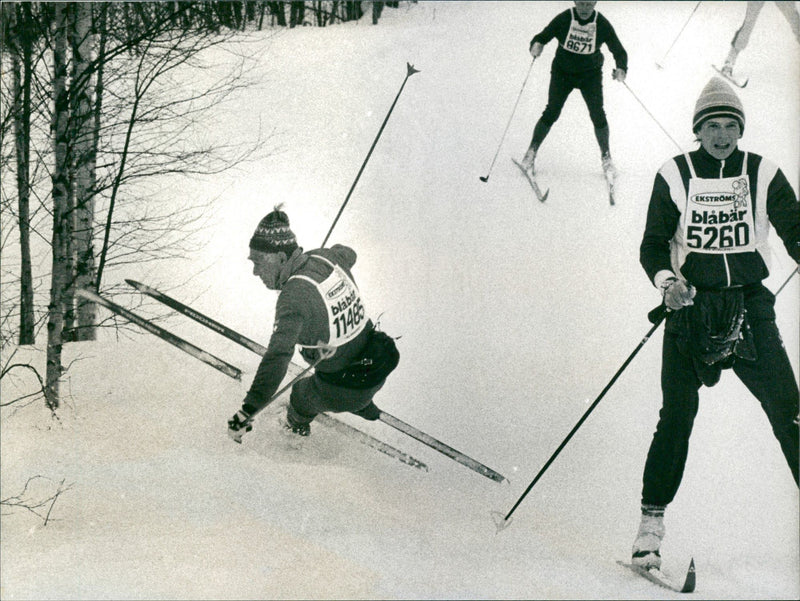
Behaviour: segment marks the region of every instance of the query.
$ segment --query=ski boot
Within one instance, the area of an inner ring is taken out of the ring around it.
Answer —
[[[535,162],[536,152],[533,148],[529,148],[526,153],[523,159],[521,164],[524,170],[531,176],[535,176]]]
[[[602,167],[606,178],[611,185],[616,179],[617,175],[617,171],[612,160],[610,153],[605,153],[601,158]]]
[[[663,520],[664,508],[649,508],[642,511],[641,521],[637,535],[632,548],[632,564],[646,569],[657,568],[661,566],[660,546],[665,533],[665,528]]]
[[[303,423],[295,422],[291,417],[287,415],[286,421],[284,423],[284,427],[288,430],[297,435],[305,437],[309,436],[310,432],[310,423]]]

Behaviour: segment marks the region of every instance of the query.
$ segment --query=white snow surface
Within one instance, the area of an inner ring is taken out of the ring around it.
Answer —
[[[66,345],[65,405],[53,421],[41,401],[2,410],[2,498],[16,495],[33,475],[29,497],[44,499],[64,483],[46,524],[32,513],[3,506],[0,574],[3,599],[660,599],[681,597],[638,578],[615,563],[628,558],[638,523],[642,469],[660,406],[660,329],[652,336],[513,515],[508,527],[498,533],[491,512],[505,514],[650,329],[645,313],[661,301],[637,261],[654,172],[678,150],[654,117],[686,151],[695,148],[690,124],[694,103],[744,16],[744,3],[703,2],[664,59],[694,2],[602,2],[596,7],[609,18],[630,55],[628,88],[610,79],[613,60],[607,50],[604,86],[614,159],[620,174],[616,207],[608,204],[593,130],[579,92],[573,94],[540,151],[537,167],[551,197],[542,205],[509,159],[522,156],[546,100],[554,42],[532,68],[527,44],[568,2],[419,2],[385,10],[380,22],[243,34],[241,42],[261,56],[249,74],[258,81],[196,134],[246,140],[258,126],[275,131],[275,151],[266,159],[202,181],[164,180],[174,199],[214,199],[214,215],[202,251],[182,262],[149,263],[107,274],[107,286],[131,277],[172,295],[265,345],[271,333],[275,298],[251,273],[246,245],[256,223],[279,202],[306,250],[321,245],[406,75],[406,62],[420,70],[407,83],[329,242],[350,245],[360,254],[354,271],[370,312],[398,341],[402,363],[376,398],[378,406],[504,474],[510,482],[497,484],[384,425],[344,415],[338,417],[425,461],[430,471],[416,470],[314,423],[309,439],[294,440],[280,429],[278,411],[264,411],[240,447],[227,438],[225,421],[239,408],[259,358],[182,316],[171,316],[162,325],[245,370],[243,382],[234,381],[149,334],[101,332],[98,342]],[[679,577],[694,556],[699,573],[695,599],[796,599],[800,594],[798,491],[759,404],[731,372],[716,387],[703,390],[682,487],[666,514],[664,569]],[[748,119],[741,146],[779,163],[796,190],[800,160],[800,50],[780,12],[768,2],[736,70],[751,80],[739,93]],[[798,280],[795,276],[777,298],[778,323],[798,374]],[[768,287],[776,291],[795,267],[776,236]],[[28,374],[2,380],[4,402],[32,385]],[[44,334],[37,347],[20,349],[18,359],[44,368]],[[493,158],[520,91],[520,101],[494,165]],[[218,50],[210,59],[222,67],[232,55]],[[168,313],[151,301],[149,313]]]

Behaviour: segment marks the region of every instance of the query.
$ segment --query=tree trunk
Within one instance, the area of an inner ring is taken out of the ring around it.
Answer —
[[[266,6],[266,3],[261,3],[259,9],[259,16],[257,28],[258,31],[261,31],[262,29]]]
[[[275,17],[278,25],[284,27],[287,25],[284,8],[284,2],[268,2],[271,14]]]
[[[104,83],[105,65],[107,60],[106,51],[108,39],[108,34],[106,26],[109,17],[108,15],[109,7],[108,3],[104,3],[100,9],[99,26],[99,38],[96,65],[97,63],[94,111],[94,117],[93,146],[96,159],[99,152],[100,136],[101,124],[102,126]],[[95,291],[99,293],[100,289],[101,270],[98,266],[94,287]]]
[[[372,22],[374,25],[378,23],[380,17],[384,6],[384,2],[378,1],[374,1],[372,4]]]
[[[62,333],[64,326],[64,292],[69,283],[69,273],[64,270],[67,264],[67,239],[69,235],[68,221],[69,217],[68,114],[69,105],[66,85],[67,71],[67,7],[65,3],[54,3],[55,18],[53,72],[54,109],[52,127],[54,134],[54,169],[52,177],[53,192],[52,266],[50,300],[49,307],[45,397],[47,405],[54,411],[60,406],[60,378],[62,374]]]
[[[30,140],[31,112],[32,46],[32,36],[30,30],[32,18],[30,6],[26,4],[19,7],[22,12],[17,19],[16,11],[13,7],[8,12],[12,21],[11,28],[16,25],[18,45],[12,53],[12,68],[14,83],[14,126],[17,174],[18,205],[21,260],[20,291],[20,320],[19,345],[35,344],[35,323],[30,241]]]
[[[92,56],[93,36],[91,32],[91,3],[77,2],[71,6],[73,12],[70,31],[73,65],[70,93],[71,140],[75,165],[74,178],[75,208],[72,221],[73,247],[75,271],[74,286],[70,288],[70,298],[75,298],[74,289],[94,288],[95,276],[95,260],[93,244],[93,231],[96,179],[95,125],[92,104],[94,93],[94,70],[92,66]],[[77,300],[78,326],[70,340],[96,340],[96,321],[97,311],[94,303],[81,298]]]
[[[345,1],[346,17],[346,21],[355,21],[361,18],[363,12],[360,1]]]
[[[304,20],[305,12],[305,2],[301,1],[292,1],[290,4],[290,22],[289,27],[292,28],[298,25],[302,25]]]

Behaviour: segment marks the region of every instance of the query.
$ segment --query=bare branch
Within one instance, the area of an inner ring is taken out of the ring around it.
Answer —
[[[51,516],[55,503],[59,496],[72,488],[72,484],[66,485],[64,478],[56,487],[55,492],[43,498],[34,498],[28,490],[36,480],[46,480],[52,482],[52,480],[40,475],[29,477],[20,493],[0,500],[0,505],[16,509],[23,509],[32,513],[41,519],[45,527],[51,519]]]

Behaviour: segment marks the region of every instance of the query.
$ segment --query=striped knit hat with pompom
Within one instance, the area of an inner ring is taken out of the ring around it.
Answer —
[[[248,245],[251,249],[267,253],[284,252],[288,259],[298,247],[295,235],[290,228],[289,217],[281,210],[283,205],[276,205],[274,210],[261,219]]]
[[[744,133],[745,118],[743,106],[740,100],[732,88],[722,79],[714,76],[706,85],[702,91],[696,103],[693,120],[693,131],[696,135],[705,121],[711,118],[722,117],[729,117],[737,120],[740,127],[740,133]]]

